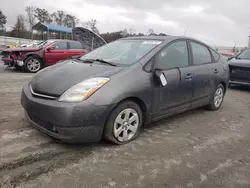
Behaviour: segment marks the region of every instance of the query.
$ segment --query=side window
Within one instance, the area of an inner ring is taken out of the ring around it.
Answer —
[[[180,68],[189,66],[189,60],[188,53],[187,42],[185,41],[179,41],[169,45],[163,49],[160,53],[156,55],[155,60],[157,64],[158,68],[165,70],[168,69],[176,68],[176,67]]]
[[[219,60],[220,56],[219,54],[212,49],[210,50],[216,62]]]
[[[191,48],[192,48],[194,64],[197,65],[209,63],[213,62],[212,61],[210,53],[207,47],[204,46],[195,42],[190,42],[191,44]]]
[[[80,42],[69,42],[69,49],[83,49],[83,47]]]
[[[54,45],[55,49],[67,49],[67,42],[57,42],[52,45],[53,47]]]

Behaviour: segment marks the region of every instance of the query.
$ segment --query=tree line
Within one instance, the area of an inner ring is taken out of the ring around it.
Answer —
[[[163,33],[156,34],[153,29],[149,29],[147,33],[137,33],[134,28],[130,28],[118,31],[113,32],[101,33],[100,32],[97,26],[99,21],[92,19],[87,22],[81,22],[79,18],[74,15],[62,10],[58,10],[54,12],[49,12],[48,10],[31,5],[26,7],[25,8],[25,15],[20,14],[17,16],[15,24],[11,28],[10,30],[6,31],[5,26],[7,23],[7,18],[0,9],[0,35],[10,36],[13,37],[26,38],[30,39],[32,35],[32,28],[37,22],[41,22],[47,24],[53,24],[73,28],[79,26],[87,28],[102,36],[107,42],[113,41],[123,37],[134,36],[154,35],[167,36]]]

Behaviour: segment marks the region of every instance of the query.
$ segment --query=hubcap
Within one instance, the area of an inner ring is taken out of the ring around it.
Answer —
[[[218,88],[215,93],[214,98],[214,104],[217,108],[220,107],[221,104],[223,99],[224,93],[223,94],[223,89],[222,88]]]
[[[40,62],[36,59],[30,59],[27,63],[27,67],[31,72],[35,72],[39,70],[40,68]]]
[[[138,128],[139,122],[139,118],[138,114],[134,109],[128,108],[119,113],[114,123],[114,135],[117,140],[121,142],[129,141],[136,133]]]

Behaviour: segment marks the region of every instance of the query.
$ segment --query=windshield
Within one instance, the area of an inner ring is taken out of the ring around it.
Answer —
[[[100,59],[106,61],[111,62],[116,65],[127,66],[133,64],[144,56],[155,47],[161,43],[163,41],[155,40],[120,40],[113,42],[101,47],[100,47],[93,51],[88,53],[80,58],[81,60],[88,59]]]
[[[237,59],[250,59],[250,49],[248,49],[246,50],[237,56]]]
[[[42,48],[46,45],[49,44],[49,41],[45,40],[47,41],[43,41],[35,45],[34,47],[38,48]]]

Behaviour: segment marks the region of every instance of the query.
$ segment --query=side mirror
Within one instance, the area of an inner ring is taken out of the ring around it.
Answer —
[[[154,73],[155,73],[156,78],[160,81],[162,86],[165,87],[167,84],[167,80],[165,75],[163,71],[158,69],[156,69]]]
[[[53,46],[48,47],[46,50],[49,51],[54,50],[56,48]]]

